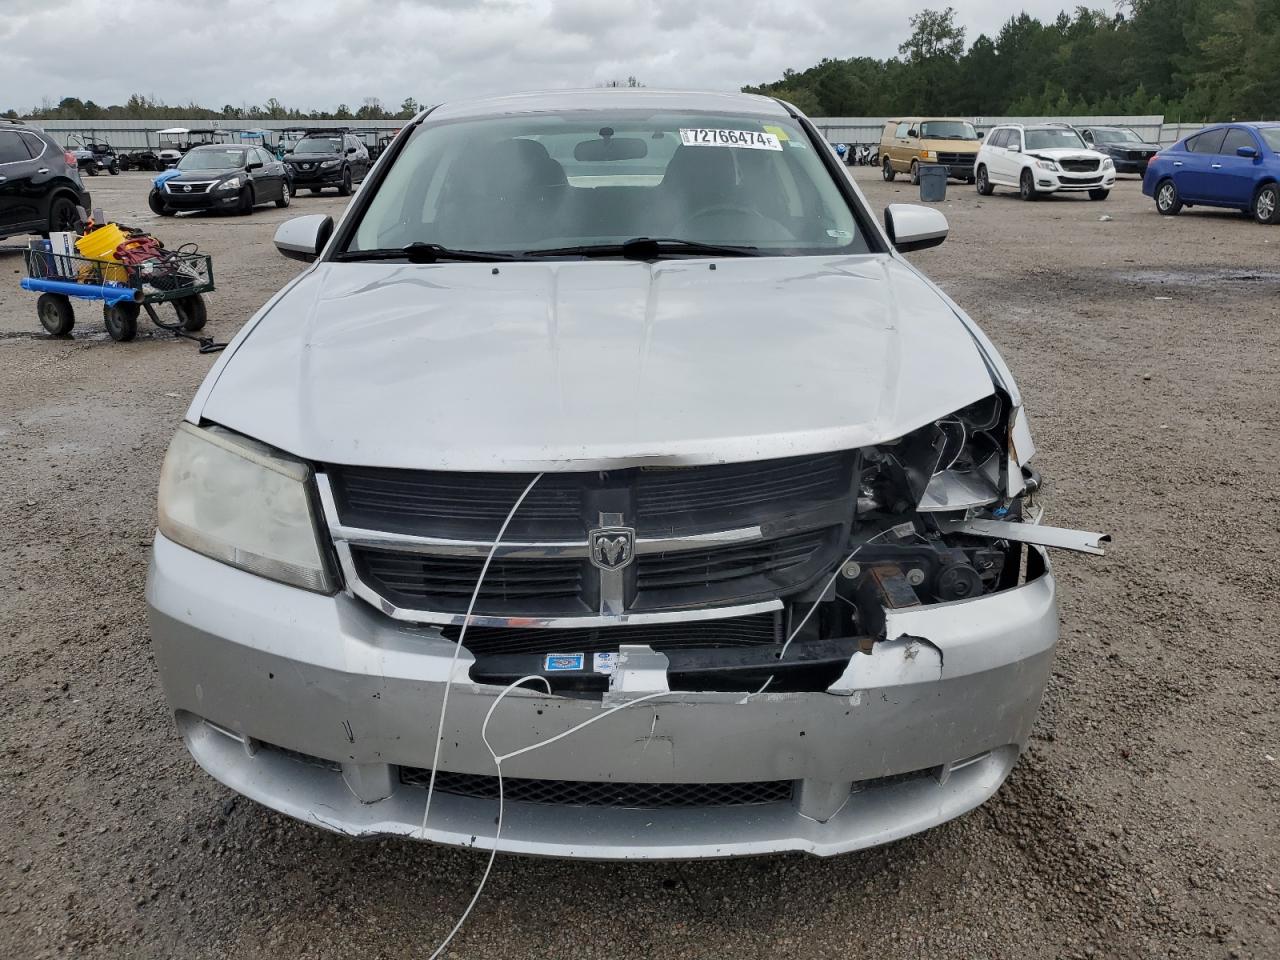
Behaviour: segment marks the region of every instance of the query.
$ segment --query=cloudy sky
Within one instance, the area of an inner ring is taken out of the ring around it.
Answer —
[[[725,89],[778,78],[786,67],[803,68],[824,57],[891,56],[909,31],[908,16],[926,6],[945,7],[947,0],[884,3],[879,0],[385,0],[65,0],[50,5],[24,0],[0,0],[0,109],[29,107],[70,95],[108,105],[139,91],[174,105],[191,101],[209,106],[261,104],[273,96],[288,106],[325,109],[344,102],[354,109],[371,96],[394,108],[408,95],[426,104],[478,94],[593,85],[634,75],[648,86]],[[950,0],[971,41],[981,32],[994,33],[1015,8],[999,0]],[[1027,0],[1019,6],[1040,17],[1054,17],[1067,0]]]

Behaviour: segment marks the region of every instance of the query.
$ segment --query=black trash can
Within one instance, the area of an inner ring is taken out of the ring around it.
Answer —
[[[920,195],[920,200],[926,202],[941,202],[945,200],[948,173],[945,165],[935,164],[918,164],[918,171]]]

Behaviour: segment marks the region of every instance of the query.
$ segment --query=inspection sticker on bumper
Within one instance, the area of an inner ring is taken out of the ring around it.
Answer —
[[[584,669],[585,653],[556,653],[546,655],[544,662],[544,672],[576,671]]]
[[[773,134],[757,130],[735,130],[715,128],[680,128],[679,132],[682,144],[686,146],[714,146],[781,151],[782,147],[778,137]]]
[[[593,669],[595,673],[609,675],[615,672],[617,652],[598,652],[593,654]]]

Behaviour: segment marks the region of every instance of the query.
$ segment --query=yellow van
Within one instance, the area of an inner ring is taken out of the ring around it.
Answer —
[[[898,173],[910,174],[912,184],[918,184],[918,163],[937,163],[947,167],[949,177],[974,182],[974,161],[981,144],[981,138],[970,121],[960,118],[926,118],[917,117],[888,121],[885,125],[879,149],[883,179],[893,181]]]

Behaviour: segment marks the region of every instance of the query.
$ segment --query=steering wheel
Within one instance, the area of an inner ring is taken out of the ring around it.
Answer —
[[[733,204],[723,203],[703,208],[687,216],[676,224],[673,232],[682,236],[685,232],[685,228],[707,217],[724,214],[732,214],[752,217],[772,223],[777,223],[758,210],[742,207]]]

